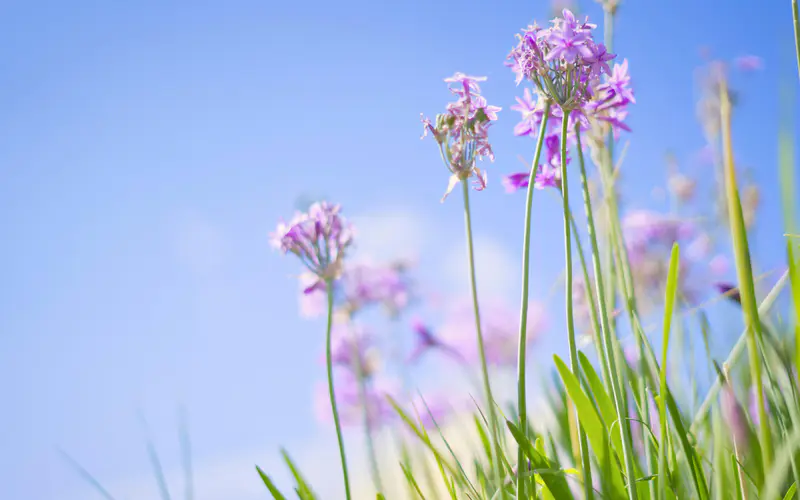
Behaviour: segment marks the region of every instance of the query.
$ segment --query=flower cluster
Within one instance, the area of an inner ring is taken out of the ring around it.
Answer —
[[[421,117],[424,129],[423,138],[430,132],[439,146],[443,161],[451,173],[448,186],[442,199],[443,201],[459,181],[475,176],[475,189],[479,191],[485,189],[487,182],[486,172],[477,167],[476,160],[486,157],[494,161],[494,155],[488,137],[488,130],[492,122],[497,120],[497,113],[501,108],[489,105],[484,97],[480,95],[480,88],[478,82],[485,81],[487,77],[473,77],[457,72],[454,76],[444,79],[448,83],[455,84],[449,90],[458,97],[457,101],[448,104],[446,113],[437,115],[434,123],[427,117]]]
[[[387,399],[387,395],[395,396],[400,393],[398,385],[394,380],[385,378],[375,378],[365,385],[362,395],[361,383],[355,373],[343,370],[336,373],[336,400],[342,424],[348,426],[358,426],[364,424],[370,429],[375,429],[394,419],[397,415]],[[321,382],[315,387],[314,396],[314,405],[318,419],[324,422],[332,422],[332,415],[326,383]]]
[[[587,143],[595,152],[611,130],[617,139],[621,131],[631,131],[625,122],[628,105],[636,102],[630,83],[627,60],[610,68],[609,62],[617,56],[608,53],[603,43],[595,43],[592,37],[593,24],[578,22],[570,10],[564,9],[561,18],[553,19],[551,28],[543,29],[535,25],[530,26],[518,36],[518,44],[509,54],[507,64],[515,72],[517,85],[526,79],[532,83],[538,99],[534,100],[530,90],[526,88],[523,95],[512,108],[521,113],[522,119],[514,129],[515,135],[536,137],[548,108],[547,127],[548,162],[537,167],[535,187],[559,186],[558,172],[560,167],[560,158],[553,158],[552,145],[558,150],[558,137],[565,115],[568,121],[568,142],[575,143],[574,130],[576,126],[589,137]],[[504,182],[509,192],[528,185],[529,174],[519,173],[507,177]]]
[[[364,262],[345,264],[340,277],[333,288],[338,312],[345,317],[351,317],[360,311],[375,305],[381,305],[391,317],[397,317],[410,304],[412,292],[406,262],[398,261],[381,265]],[[312,287],[316,280],[313,274],[307,273],[301,276],[300,284],[301,292],[299,300],[301,315],[308,318],[318,317],[325,313],[325,289]]]
[[[299,213],[288,223],[281,222],[271,237],[271,244],[285,253],[292,253],[299,257],[303,263],[316,278],[303,292],[309,293],[324,287],[326,281],[337,279],[341,273],[345,253],[353,241],[353,227],[340,215],[340,206],[323,201],[312,204],[306,213]]]
[[[564,9],[561,18],[555,18],[550,28],[543,29],[534,24],[523,30],[521,35],[517,35],[518,43],[508,56],[508,64],[516,74],[516,84],[526,79],[533,83],[538,93],[550,99],[562,109],[567,110],[580,109],[593,97],[594,89],[601,75],[611,73],[608,62],[616,56],[608,53],[604,45],[595,43],[592,36],[592,31],[596,26],[587,22],[579,22],[570,10]]]
[[[700,291],[697,287],[700,283],[700,276],[720,274],[723,267],[719,261],[724,258],[719,255],[711,257],[712,243],[709,235],[692,222],[645,210],[635,210],[626,215],[622,222],[622,228],[637,294],[643,298],[650,297],[660,298],[665,288],[668,271],[669,254],[673,243],[679,242],[682,248],[679,266],[679,290],[684,299],[691,301],[697,300]],[[643,301],[643,305],[647,306],[647,301]]]

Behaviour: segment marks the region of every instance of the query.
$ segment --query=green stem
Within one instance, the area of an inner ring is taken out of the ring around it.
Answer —
[[[800,15],[798,7],[798,0],[792,0],[793,21],[794,31],[796,46],[796,55],[798,63],[798,71],[800,75]]]
[[[341,460],[346,499],[351,500],[351,496],[347,463],[344,443],[336,400],[335,395],[332,358],[332,334],[333,312],[333,285],[331,279],[326,280],[327,305],[328,309],[327,314],[326,341],[326,363],[329,393]]]
[[[563,207],[566,269],[565,288],[566,312],[570,362],[572,372],[580,379],[580,369],[576,344],[573,309],[573,273],[571,237],[571,214],[569,204],[567,169],[567,137],[569,129],[569,110],[564,110],[562,121],[561,140],[561,183]],[[594,496],[591,477],[591,462],[586,435],[576,409],[576,419],[578,423],[578,427],[581,462],[581,472],[583,476],[584,492],[584,499],[591,500]]]
[[[753,280],[751,262],[734,168],[731,132],[731,109],[726,82],[722,80],[720,86],[720,105],[725,183],[728,205],[728,211],[737,273],[744,317],[748,332],[747,343],[752,381],[755,386],[760,424],[760,443],[762,447],[765,478],[769,470],[772,457],[772,443],[770,426],[763,398],[762,372],[760,355],[757,348],[757,341],[761,339],[761,331]]]
[[[542,121],[540,127],[535,151],[529,176],[526,203],[525,224],[523,246],[522,277],[522,290],[518,355],[518,399],[519,429],[527,437],[528,424],[526,402],[526,365],[528,302],[530,259],[530,246],[532,203],[536,173],[538,169],[551,106],[551,102],[548,99],[545,103]],[[518,471],[516,481],[517,498],[521,499],[525,497],[525,475]],[[517,458],[518,470],[526,463],[523,447],[519,445]]]
[[[484,388],[492,435],[495,452],[493,463],[495,469],[497,485],[501,492],[501,498],[506,499],[503,483],[502,453],[498,437],[498,425],[489,376],[481,324],[478,299],[472,231],[470,206],[469,201],[469,187],[467,179],[462,179],[466,235],[468,251],[468,260],[471,290],[477,337],[477,341],[483,377]]]
[[[627,414],[627,407],[621,378],[617,368],[616,347],[611,334],[608,310],[606,305],[603,275],[600,267],[599,250],[588,184],[588,180],[580,140],[580,131],[576,128],[577,147],[586,216],[592,251],[593,270],[595,275],[596,292],[601,319],[601,331],[608,369],[617,416],[622,435],[623,453],[623,459],[627,477],[629,500],[637,500],[637,489],[635,483],[634,453],[632,447],[630,423]],[[561,183],[565,183],[563,177]]]

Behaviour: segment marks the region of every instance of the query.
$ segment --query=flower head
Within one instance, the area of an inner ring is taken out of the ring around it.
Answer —
[[[451,173],[448,186],[442,199],[443,201],[459,181],[465,181],[471,177],[475,176],[475,189],[479,191],[485,189],[487,182],[486,172],[479,169],[475,162],[484,158],[494,161],[494,155],[488,136],[488,131],[492,123],[498,119],[497,114],[502,108],[488,104],[485,98],[481,95],[478,82],[485,81],[487,77],[478,77],[468,76],[461,72],[444,80],[452,85],[449,90],[458,97],[457,101],[447,104],[445,113],[437,115],[435,122],[422,115],[423,131],[423,139],[429,132],[439,145],[443,161]]]
[[[281,222],[271,237],[272,245],[285,253],[292,253],[299,257],[305,265],[319,280],[306,289],[310,292],[320,286],[319,282],[338,278],[341,272],[344,256],[353,239],[353,228],[340,214],[340,206],[323,201],[312,204],[307,213],[298,213],[288,224]]]

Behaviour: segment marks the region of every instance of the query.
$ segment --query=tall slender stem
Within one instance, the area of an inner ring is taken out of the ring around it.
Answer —
[[[765,475],[768,471],[772,458],[772,443],[770,426],[763,395],[761,360],[757,342],[761,340],[761,328],[753,283],[751,262],[737,184],[733,158],[731,130],[731,108],[726,81],[722,79],[720,83],[720,108],[726,196],[728,203],[728,210],[739,288],[747,331],[747,343],[752,381],[756,389],[757,407],[760,423],[760,442],[763,452]]]
[[[358,384],[359,398],[363,414],[363,421],[366,443],[370,464],[370,471],[374,485],[379,492],[383,492],[383,488],[374,444],[372,423],[370,419],[369,408],[367,397],[367,373],[362,362],[362,353],[357,335],[353,331],[352,342],[352,352]]]
[[[518,399],[519,429],[527,437],[528,424],[526,402],[526,365],[529,280],[532,201],[536,174],[539,164],[551,106],[549,98],[545,103],[542,121],[540,127],[535,151],[529,176],[526,200],[525,226],[524,231],[522,269],[522,290],[518,352]],[[517,499],[525,498],[525,476],[519,472],[516,479]],[[523,448],[519,444],[517,462],[519,468],[525,463],[525,456]]]
[[[569,204],[567,169],[567,139],[569,128],[569,111],[565,109],[563,113],[561,136],[561,181],[565,246],[566,271],[565,286],[566,316],[571,369],[576,376],[580,378],[580,367],[577,352],[574,323],[573,304],[573,277],[571,227],[571,214]],[[589,454],[587,439],[579,418],[576,413],[576,419],[578,423],[578,430],[581,461],[581,470],[583,477],[584,489],[584,499],[591,500],[594,496],[591,477],[591,462]]]
[[[503,483],[502,452],[499,441],[496,411],[492,394],[484,343],[479,308],[472,230],[469,197],[469,187],[467,179],[462,179],[464,205],[466,237],[468,250],[468,260],[471,290],[477,337],[477,341],[483,377],[484,388],[492,435],[495,451],[495,456],[493,461],[496,475],[496,481],[501,493],[501,498],[506,499]]]
[[[326,363],[329,393],[339,449],[342,468],[346,499],[351,500],[351,496],[347,463],[345,448],[341,427],[335,394],[333,374],[332,351],[332,334],[333,312],[333,286],[332,282],[329,278],[326,282],[327,304],[326,351]]]
[[[636,478],[630,425],[627,414],[627,406],[621,378],[617,368],[616,348],[611,333],[604,286],[604,280],[600,264],[598,243],[584,159],[580,141],[580,132],[576,126],[577,151],[581,173],[581,178],[586,216],[592,252],[593,271],[595,275],[596,293],[601,319],[601,331],[615,407],[620,428],[622,433],[623,459],[628,482],[628,494],[630,500],[637,500],[637,490],[634,482]],[[565,179],[561,181],[566,184]]]
[[[793,22],[795,39],[796,51],[796,55],[798,63],[798,71],[800,75],[800,13],[798,7],[798,0],[792,0]]]

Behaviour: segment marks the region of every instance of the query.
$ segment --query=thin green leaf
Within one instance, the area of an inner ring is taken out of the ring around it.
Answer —
[[[797,481],[790,486],[783,498],[783,500],[791,500],[794,496],[797,490]]]
[[[660,378],[659,405],[660,423],[660,434],[662,441],[659,447],[658,468],[658,476],[659,496],[660,500],[667,500],[667,466],[666,462],[668,437],[667,428],[668,424],[666,398],[662,397],[667,393],[667,382],[666,373],[672,314],[677,294],[679,262],[680,255],[678,243],[673,243],[671,254],[666,288],[662,348],[662,360]]]
[[[286,500],[286,498],[278,489],[270,478],[261,470],[259,466],[256,466],[256,470],[269,491],[272,495],[274,500]]]
[[[578,380],[562,360],[558,356],[554,356],[556,367],[579,416],[580,424],[584,430],[594,452],[600,464],[612,463],[605,458],[610,451],[608,445],[608,434],[594,406],[582,389]],[[619,473],[610,473],[613,487],[620,492],[624,492],[624,486]]]
[[[298,494],[302,500],[314,500],[316,496],[309,484],[293,461],[285,449],[281,449],[281,453],[285,462],[289,468],[296,482],[297,486]]]
[[[100,483],[93,475],[73,458],[63,450],[59,449],[57,451],[68,464],[88,483],[106,500],[114,500],[114,498]]]
[[[519,445],[523,450],[530,461],[532,469],[558,469],[553,462],[534,448],[528,439],[513,422],[507,421],[506,423],[512,435]],[[557,500],[566,500],[573,499],[571,491],[564,476],[546,474],[540,476],[547,488]]]

